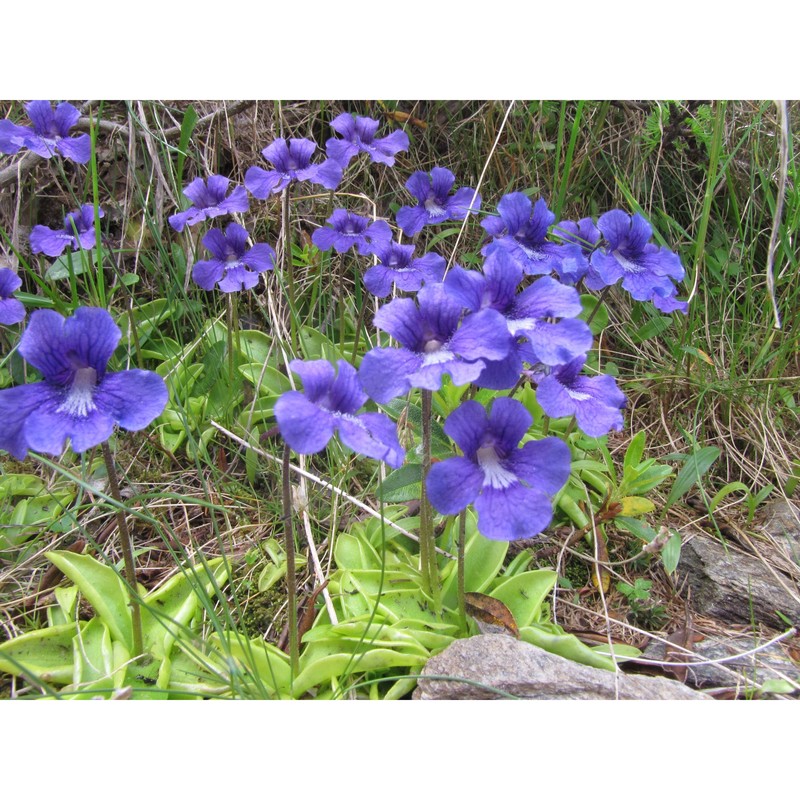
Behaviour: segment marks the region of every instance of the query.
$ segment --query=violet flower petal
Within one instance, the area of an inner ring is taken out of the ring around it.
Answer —
[[[528,442],[521,448],[515,449],[508,457],[509,466],[521,480],[540,489],[553,497],[564,485],[569,477],[571,469],[571,456],[568,444],[555,437],[548,437],[541,440]]]
[[[0,431],[0,450],[5,450],[18,460],[24,460],[27,454],[28,446],[25,431],[25,423],[31,413],[41,406],[50,402],[59,397],[58,390],[45,383],[35,383],[5,389],[0,391],[0,417],[3,421]]]
[[[369,396],[379,403],[386,403],[396,397],[406,394],[412,387],[408,376],[413,375],[420,367],[423,361],[422,356],[408,350],[392,348],[374,348],[365,354],[360,365],[359,374],[362,386]]]
[[[473,459],[487,432],[489,423],[487,412],[481,404],[473,400],[463,401],[447,418],[443,426],[444,431],[458,446],[468,458]]]
[[[391,468],[397,468],[401,466],[405,457],[405,452],[398,442],[396,424],[383,414],[369,412],[354,416],[345,415],[338,418],[338,432],[342,443],[357,453],[386,462]]]
[[[31,231],[29,238],[31,250],[34,254],[43,253],[50,257],[59,257],[67,247],[74,244],[75,240],[74,236],[63,231],[55,231],[43,225],[36,225]]]
[[[517,539],[533,537],[545,529],[552,520],[553,513],[551,499],[539,489],[526,487],[520,482],[503,488],[486,487],[474,502],[475,510],[478,516],[478,530],[485,537],[493,540],[512,541]]]
[[[88,163],[91,157],[91,139],[89,134],[82,134],[76,137],[63,138],[58,141],[57,150],[66,158],[80,164],[84,164]]]
[[[0,153],[7,154],[16,154],[21,148],[25,146],[25,139],[29,132],[28,128],[17,125],[5,118],[0,121]]]
[[[479,467],[468,458],[454,457],[441,462],[433,463],[426,480],[426,488],[430,502],[439,513],[448,515],[457,514],[475,500],[480,492],[483,480],[483,474]]]
[[[203,289],[209,291],[213,290],[218,282],[222,279],[225,273],[226,262],[219,259],[211,259],[213,260],[200,261],[196,262],[192,270],[192,280]]]
[[[512,398],[498,397],[493,401],[488,420],[488,426],[491,430],[495,440],[496,447],[502,451],[512,451],[516,449],[520,441],[527,432],[532,424],[533,420],[526,408]]]
[[[278,193],[291,183],[291,177],[275,170],[268,171],[258,166],[252,166],[246,171],[245,178],[245,187],[252,195],[258,199],[266,199],[269,195]]]
[[[279,397],[275,404],[274,411],[282,436],[291,449],[298,453],[308,455],[319,452],[325,448],[334,434],[334,419],[332,415],[315,404],[300,392],[290,391]]]

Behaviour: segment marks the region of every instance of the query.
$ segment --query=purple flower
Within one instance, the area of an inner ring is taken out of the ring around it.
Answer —
[[[367,255],[373,252],[373,247],[379,244],[383,245],[389,242],[392,237],[391,229],[386,221],[380,220],[371,223],[369,219],[342,209],[336,209],[326,222],[331,228],[318,228],[312,235],[312,241],[316,247],[323,251],[335,249],[337,253],[343,253],[356,245],[359,255]]]
[[[655,307],[664,313],[670,313],[678,310],[684,314],[688,314],[688,301],[677,300],[677,289],[675,286],[671,291],[662,286],[655,287],[651,300]]]
[[[43,253],[49,257],[59,257],[68,245],[74,250],[82,249],[91,250],[96,244],[97,239],[94,224],[94,207],[90,204],[85,204],[79,209],[66,215],[63,230],[57,230],[51,229],[43,225],[35,225],[30,234],[30,244],[33,253]],[[104,217],[104,211],[98,207],[98,217]]]
[[[394,468],[400,467],[406,454],[399,443],[395,424],[383,414],[371,412],[356,414],[368,399],[359,382],[355,369],[343,359],[338,361],[338,375],[330,362],[323,360],[308,361],[294,360],[288,365],[303,381],[304,393],[297,391],[285,392],[276,402],[274,412],[282,437],[292,449],[301,454],[313,454],[324,449],[337,429],[342,443],[357,453],[384,461]]]
[[[484,247],[482,251],[485,256],[499,249],[505,249],[520,265],[526,274],[539,274],[544,275],[557,270],[560,263],[568,254],[562,245],[550,242],[546,239],[549,227],[555,220],[555,215],[548,209],[544,199],[539,199],[534,206],[524,193],[516,192],[503,196],[497,206],[499,217],[489,217],[480,223],[489,234],[493,236],[493,241]]]
[[[266,160],[273,164],[275,169],[268,171],[256,166],[249,168],[245,175],[245,186],[257,199],[265,199],[271,194],[277,194],[293,182],[306,180],[332,190],[337,187],[342,177],[342,166],[330,158],[319,164],[311,164],[311,157],[318,146],[310,139],[290,139],[288,145],[285,139],[279,137],[261,152]]]
[[[121,337],[121,332],[106,309],[81,307],[68,319],[49,309],[34,311],[17,348],[26,361],[42,373],[45,381],[0,390],[0,419],[4,420],[0,433],[0,447],[19,460],[24,459],[28,450],[60,456],[68,437],[75,452],[80,452],[106,441],[117,424],[128,430],[140,430],[152,422],[166,407],[168,392],[163,379],[154,372],[136,369],[115,373],[106,372],[107,364]]]
[[[532,416],[518,400],[500,397],[494,400],[490,414],[477,401],[467,401],[450,414],[444,424],[444,430],[459,446],[464,455],[438,462],[432,466],[426,481],[428,496],[434,508],[442,514],[456,514],[473,502],[478,518],[478,531],[487,538],[506,541],[535,536],[547,527],[553,516],[551,498],[565,485],[570,473],[570,450],[564,442],[554,437],[528,442],[519,449],[518,444],[532,424]]]
[[[247,248],[248,231],[233,221],[226,228],[224,233],[217,229],[210,229],[203,238],[203,245],[215,256],[211,260],[196,262],[192,272],[192,278],[202,289],[211,290],[217,285],[220,291],[227,293],[250,289],[257,286],[260,272],[273,269],[276,256],[274,249],[269,244],[257,244]]]
[[[418,206],[404,206],[397,212],[397,222],[405,235],[412,236],[419,232],[425,225],[442,223],[448,220],[462,220],[469,214],[479,212],[481,205],[481,196],[467,186],[457,190],[453,196],[449,194],[455,181],[454,173],[444,168],[434,167],[430,173],[420,171],[413,173],[405,185],[407,190],[419,201]]]
[[[503,359],[509,350],[508,332],[502,316],[492,309],[484,309],[461,320],[463,307],[446,294],[442,284],[429,284],[420,289],[415,300],[410,298],[395,299],[381,307],[375,315],[374,324],[402,344],[401,348],[374,348],[365,354],[360,369],[361,382],[368,395],[381,404],[407,392],[412,387],[439,390],[444,373],[449,374],[455,385],[463,385],[476,379],[484,368],[485,360]]]
[[[553,365],[566,363],[591,348],[592,336],[589,326],[576,318],[582,309],[578,293],[574,288],[563,285],[549,276],[541,277],[521,292],[516,292],[523,274],[523,268],[507,250],[497,249],[486,258],[482,274],[457,267],[450,271],[445,280],[445,288],[448,294],[473,313],[486,308],[494,309],[504,317],[510,342],[508,355],[504,359],[487,363],[485,370],[474,382],[483,388],[502,389],[511,388],[520,376],[523,361]]]
[[[584,255],[587,259],[591,256],[601,236],[600,231],[590,217],[579,219],[578,223],[566,220],[559,222],[553,232],[558,237],[567,242],[579,245]]]
[[[574,415],[581,430],[593,437],[604,435],[612,429],[621,430],[624,423],[620,409],[626,406],[626,398],[617,386],[613,377],[605,374],[590,377],[580,376],[586,357],[580,357],[565,365],[555,367],[549,374],[539,379],[536,395],[537,400],[547,415],[553,418],[559,418]]]
[[[567,243],[564,249],[565,254],[560,264],[555,265],[556,271],[562,281],[574,285],[589,272],[589,259],[601,237],[601,233],[590,217],[580,219],[577,223],[570,221],[561,221],[552,232]]]
[[[331,127],[344,138],[343,139],[331,138],[325,143],[328,156],[338,162],[345,169],[351,160],[361,152],[367,152],[373,162],[379,162],[392,167],[396,161],[394,157],[398,152],[408,150],[409,140],[407,134],[401,130],[397,130],[385,137],[378,139],[374,138],[380,121],[365,117],[355,117],[345,112],[336,117],[331,123]]]
[[[12,295],[21,287],[22,282],[18,275],[12,270],[8,268],[0,268],[0,324],[9,325],[19,323],[25,318],[26,312],[24,305]]]
[[[444,277],[446,262],[444,258],[434,253],[428,253],[417,259],[413,258],[414,245],[402,245],[391,241],[375,247],[373,251],[380,263],[367,270],[364,276],[364,282],[368,290],[380,299],[389,295],[393,284],[400,290],[408,292],[419,290],[423,283],[440,283]]]
[[[587,287],[594,290],[611,285],[622,279],[622,287],[637,301],[653,301],[658,308],[675,306],[669,310],[685,310],[683,302],[674,300],[677,290],[674,282],[683,281],[684,270],[679,257],[666,248],[649,243],[652,233],[651,225],[638,213],[630,216],[617,208],[604,214],[598,219],[598,226],[608,245],[607,250],[596,250],[591,257],[591,269],[586,278]]]
[[[57,153],[70,160],[83,164],[87,163],[91,156],[91,143],[89,134],[82,134],[76,137],[69,137],[69,131],[78,121],[81,112],[68,102],[59,103],[54,111],[49,101],[37,100],[27,104],[25,108],[33,127],[19,126],[8,120],[0,120],[0,153],[13,154],[25,146],[41,157],[49,159]]]
[[[192,201],[193,205],[184,211],[171,215],[168,221],[172,228],[180,233],[186,225],[192,226],[206,219],[210,219],[231,213],[248,211],[249,203],[245,188],[241,186],[236,186],[227,198],[226,195],[230,181],[227,177],[216,175],[210,175],[206,183],[202,178],[195,178],[183,191],[184,195]]]

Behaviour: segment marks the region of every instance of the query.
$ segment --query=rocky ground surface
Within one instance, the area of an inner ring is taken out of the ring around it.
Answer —
[[[675,582],[688,610],[684,622],[651,638],[639,660],[625,662],[617,674],[568,661],[505,634],[483,635],[457,641],[428,662],[413,698],[418,699],[495,699],[513,697],[531,699],[720,699],[800,697],[800,581],[800,504],[780,499],[765,507],[748,533],[724,537],[700,530],[685,539]]]

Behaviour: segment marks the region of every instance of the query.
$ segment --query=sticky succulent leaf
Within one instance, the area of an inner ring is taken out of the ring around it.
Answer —
[[[575,635],[565,633],[561,627],[550,623],[541,623],[520,628],[520,639],[550,652],[581,664],[615,672],[617,667],[609,656],[598,653],[583,643]]]
[[[66,624],[73,620],[75,616],[75,605],[77,600],[78,590],[77,586],[71,586],[67,587],[56,587],[54,593],[57,605],[48,607],[47,611],[48,625],[51,627]]]
[[[590,648],[593,652],[601,656],[610,657],[612,653],[615,660],[619,663],[623,662],[628,659],[637,658],[642,655],[642,651],[639,649],[630,645],[615,643],[610,647],[608,643]]]
[[[649,543],[655,539],[658,533],[648,525],[640,520],[620,515],[615,518],[614,522],[616,526],[632,534],[644,542]]]
[[[291,384],[288,378],[282,373],[270,366],[265,367],[263,363],[250,363],[239,366],[239,373],[250,383],[256,387],[260,396],[279,396],[285,392],[291,390]]]
[[[111,567],[101,564],[91,556],[72,553],[67,551],[55,551],[46,554],[47,558],[75,583],[84,597],[107,624],[113,636],[123,642],[130,651],[133,646],[133,640],[129,592],[121,578]]]
[[[147,595],[141,612],[145,650],[158,658],[164,658],[169,655],[175,637],[179,636],[181,628],[188,626],[197,610],[200,592],[207,596],[213,593],[213,585],[221,586],[226,582],[229,574],[228,566],[222,558],[210,560],[206,565],[208,572],[199,567],[195,572],[189,571],[176,574],[162,586]]]
[[[34,631],[14,638],[0,644],[0,670],[18,676],[23,676],[27,672],[43,682],[66,685],[73,679],[73,639],[78,629],[74,622],[63,625]],[[79,623],[80,628],[86,623]]]
[[[485,592],[499,573],[508,550],[508,542],[489,539],[480,535],[477,530],[476,518],[473,512],[468,509],[466,519],[465,570],[465,591]],[[455,608],[457,592],[457,572],[453,563],[452,572],[444,579],[442,597],[445,605]],[[458,526],[458,519],[454,518],[453,524]]]
[[[73,637],[73,657],[74,661],[73,684],[77,690],[91,688],[101,690],[107,690],[113,687],[114,658],[110,631],[105,623],[99,618],[95,617],[80,631]]]
[[[252,680],[256,681],[256,685],[265,688],[269,695],[287,698],[290,696],[291,673],[288,656],[275,646],[260,640],[247,640],[234,633],[225,633],[223,640],[216,634],[211,634],[210,643],[227,660],[232,659],[237,670],[255,676]]]
[[[349,653],[336,653],[316,658],[305,666],[301,663],[301,672],[295,679],[292,686],[294,697],[300,697],[313,687],[329,682],[334,678],[342,679],[350,675],[402,667],[422,667],[427,661],[427,656],[407,654],[380,648],[375,648],[354,656]]]
[[[337,537],[334,554],[337,565],[340,569],[355,570],[373,569],[380,564],[380,560],[376,560],[376,553],[360,538],[347,533]]]
[[[648,468],[634,479],[626,483],[625,488],[628,494],[634,494],[638,495],[645,494],[650,491],[661,483],[672,474],[673,468],[668,465],[656,465]]]
[[[490,592],[491,596],[502,601],[509,608],[520,628],[539,621],[540,614],[543,603],[556,584],[557,574],[551,570],[537,570],[519,574],[505,580]]]

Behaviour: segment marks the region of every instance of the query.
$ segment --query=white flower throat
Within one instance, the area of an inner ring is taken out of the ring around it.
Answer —
[[[638,274],[644,272],[645,268],[623,256],[618,249],[613,252],[613,254],[616,259],[627,273],[632,274]]]
[[[455,356],[447,347],[445,342],[435,339],[431,339],[424,344],[423,349],[424,356],[422,366],[427,366],[444,363],[454,360]]]
[[[490,487],[496,489],[503,489],[519,481],[515,474],[504,467],[501,463],[498,455],[493,444],[489,444],[478,448],[476,455],[476,459],[484,474],[483,487]]]
[[[430,216],[441,216],[447,214],[446,209],[439,205],[435,197],[430,197],[424,202],[424,207]]]
[[[57,408],[57,412],[61,412],[78,417],[86,417],[88,413],[95,410],[96,406],[93,400],[93,395],[97,380],[97,374],[95,369],[91,367],[77,369],[71,386],[63,403]]]

